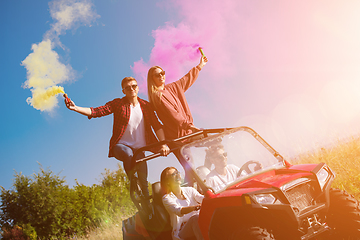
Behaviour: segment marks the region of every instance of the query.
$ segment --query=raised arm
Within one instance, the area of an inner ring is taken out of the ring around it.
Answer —
[[[204,66],[205,66],[208,61],[207,57],[206,56],[202,56],[200,60],[200,64],[199,62],[198,66],[201,70]]]

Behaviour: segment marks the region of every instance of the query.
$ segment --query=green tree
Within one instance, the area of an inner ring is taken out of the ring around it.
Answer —
[[[27,236],[34,235],[42,239],[60,238],[69,237],[75,235],[84,235],[89,228],[97,227],[103,218],[112,214],[127,211],[134,208],[129,196],[129,182],[126,175],[120,165],[118,170],[112,172],[106,169],[102,179],[99,185],[86,186],[77,182],[76,186],[70,188],[65,184],[65,180],[54,174],[48,169],[44,170],[40,164],[40,169],[38,173],[34,174],[30,177],[16,173],[12,189],[8,190],[1,188],[0,223],[4,233],[14,231],[15,234],[20,231],[16,226],[21,226]]]
[[[63,231],[63,220],[62,216],[68,209],[64,208],[66,205],[66,199],[71,191],[68,186],[64,186],[65,180],[54,174],[48,169],[40,168],[40,171],[36,174],[34,174],[32,178],[16,173],[12,191],[3,189],[1,195],[2,201],[1,206],[2,216],[0,217],[2,225],[6,226],[11,226],[27,224],[31,224],[34,228],[39,237],[61,236]]]

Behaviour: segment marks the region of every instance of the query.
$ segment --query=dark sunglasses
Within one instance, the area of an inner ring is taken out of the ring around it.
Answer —
[[[165,75],[165,71],[164,70],[160,72],[155,74],[156,77],[164,76]]]
[[[135,84],[127,86],[126,87],[122,89],[129,91],[130,89],[137,90],[135,89],[139,86]]]
[[[178,170],[176,170],[170,175],[173,177],[177,176],[175,175],[180,175],[180,174]]]
[[[224,157],[227,157],[227,152],[225,152],[223,153],[218,155],[214,158]]]

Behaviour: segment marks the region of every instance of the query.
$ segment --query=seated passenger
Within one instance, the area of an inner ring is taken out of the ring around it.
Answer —
[[[227,165],[227,154],[224,150],[223,145],[219,144],[220,145],[213,146],[208,149],[206,153],[206,158],[213,164],[215,168],[207,175],[205,183],[210,187],[212,187],[216,192],[224,187],[229,183],[233,181],[237,178],[237,174],[240,168],[233,164]]]
[[[173,229],[172,232],[172,239],[177,240],[190,238],[195,237],[199,240],[199,239],[203,239],[198,223],[198,220],[200,205],[204,197],[195,189],[191,187],[181,187],[181,178],[179,173],[177,169],[173,167],[166,167],[161,174],[161,186],[163,190],[166,194],[162,198],[163,203],[170,216],[171,225]]]

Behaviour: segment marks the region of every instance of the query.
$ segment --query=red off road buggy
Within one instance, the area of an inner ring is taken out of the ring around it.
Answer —
[[[166,142],[179,147],[171,149],[182,153],[177,158],[187,175],[192,177],[191,185],[205,195],[199,215],[199,223],[204,239],[217,240],[237,239],[254,240],[294,240],[321,239],[325,240],[360,239],[360,209],[359,202],[352,196],[341,190],[330,188],[335,175],[325,163],[293,165],[288,162],[261,137],[253,129],[246,127],[228,129],[215,129],[203,130],[179,139]],[[146,202],[139,189],[135,175],[131,179],[131,197],[138,210],[134,216],[124,220],[122,228],[124,240],[135,239],[171,239],[171,229],[169,217],[162,203],[162,194],[159,181],[152,184],[152,194],[150,207]],[[218,190],[207,185],[206,176],[213,168],[207,161],[206,152],[211,148],[221,144],[227,154],[227,163],[235,165],[240,169],[235,180],[222,185]],[[159,154],[154,154],[137,161],[166,161],[166,158],[158,158]],[[138,150],[143,151],[155,147],[152,145]]]

